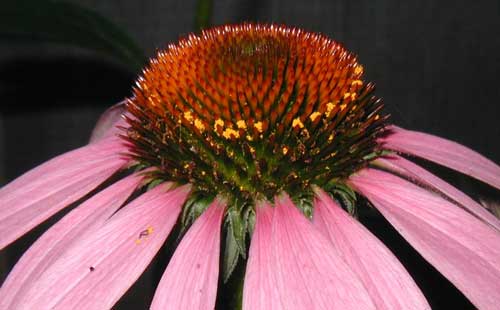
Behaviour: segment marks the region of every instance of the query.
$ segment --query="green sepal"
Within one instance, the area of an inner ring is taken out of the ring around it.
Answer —
[[[228,209],[226,220],[226,240],[224,257],[223,262],[223,278],[224,282],[227,282],[237,264],[240,257],[246,260],[246,252],[247,248],[246,239],[246,234],[248,230],[250,214],[253,209],[248,205],[239,206],[236,204]]]
[[[294,203],[301,211],[307,218],[312,219],[313,215],[313,201],[314,195],[312,191],[305,191],[299,195],[291,197]]]
[[[337,183],[328,191],[333,197],[337,198],[346,209],[348,213],[355,217],[357,213],[356,203],[357,201],[357,196],[354,190],[345,184],[341,183]]]
[[[393,151],[385,150],[378,150],[380,151],[375,151],[364,156],[363,159],[363,160],[370,161],[379,157],[395,153]]]
[[[231,224],[227,225],[226,233],[224,253],[222,268],[223,283],[226,283],[229,279],[232,273],[237,265],[240,255],[240,249],[236,240],[234,232]]]
[[[141,172],[146,169],[150,167],[147,164],[139,162],[133,162],[130,166],[129,168],[133,171],[136,172]]]
[[[252,209],[254,208],[248,208],[247,217],[246,224],[247,222],[247,230],[250,237],[253,236],[254,229],[255,227],[256,218],[255,211]]]
[[[238,211],[236,207],[229,209],[228,213],[229,225],[231,226],[234,236],[236,242],[238,247],[243,258],[246,258],[246,245],[245,241],[246,233],[246,222],[243,216],[242,211],[243,210],[239,210]]]
[[[185,204],[183,208],[181,219],[181,236],[185,232],[194,221],[208,208],[209,204],[213,201],[215,197],[204,192],[194,192],[188,199]]]
[[[151,190],[152,189],[158,185],[164,182],[164,181],[160,179],[156,179],[148,183],[147,187],[147,191]]]

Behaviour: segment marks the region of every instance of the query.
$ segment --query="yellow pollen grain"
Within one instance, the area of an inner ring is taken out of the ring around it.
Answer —
[[[193,119],[193,117],[191,111],[185,111],[183,115],[185,119],[191,123],[192,123]]]
[[[329,117],[331,113],[335,107],[335,104],[331,102],[328,102],[326,106],[327,108],[327,110],[325,114],[326,117]]]
[[[300,119],[301,118],[295,118],[292,122],[292,127],[295,128],[304,128],[304,125]]]
[[[189,168],[189,164],[186,164],[183,166],[184,168],[185,169]]]
[[[223,120],[219,118],[219,119],[216,120],[214,124],[214,128],[215,130],[219,129],[216,127],[222,127],[224,126],[224,122]]]
[[[347,104],[343,103],[345,104],[341,104],[340,107],[341,111],[342,111],[346,108]]]
[[[347,99],[347,98],[351,97],[352,94],[348,92],[346,92],[343,97],[343,99]]]
[[[206,175],[206,172],[205,171],[201,171],[201,175],[204,176]]]
[[[354,74],[356,74],[357,75],[362,73],[363,71],[363,66],[361,65],[357,65],[354,69]]]
[[[249,141],[253,141],[253,137],[249,135],[246,135],[246,139]]]
[[[237,127],[240,129],[245,129],[247,128],[246,124],[244,120],[238,120],[236,123]]]
[[[329,135],[328,140],[328,141],[332,141],[334,139],[334,135],[333,134]]]
[[[255,148],[254,148],[250,146],[249,148],[251,153],[254,154],[255,152]]]
[[[378,120],[380,117],[378,114],[375,116],[375,120]]]
[[[317,119],[321,114],[322,113],[315,111],[317,112],[313,112],[309,117],[312,122],[314,122],[316,118]]]
[[[205,130],[205,126],[202,122],[202,121],[196,118],[194,121],[194,126],[201,132],[203,132]]]
[[[226,128],[223,132],[222,134],[224,138],[229,139],[231,139],[232,136],[236,138],[238,138],[240,137],[239,132],[231,128]]]
[[[355,80],[350,84],[354,86],[358,85],[361,86],[363,85],[363,82],[360,80]]]
[[[287,154],[289,149],[285,146],[285,147],[282,148],[283,155],[286,155]]]
[[[263,124],[260,120],[259,122],[254,123],[254,128],[257,129],[258,132],[262,133],[263,131]]]

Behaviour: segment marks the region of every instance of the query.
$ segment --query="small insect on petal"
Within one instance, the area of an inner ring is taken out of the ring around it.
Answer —
[[[147,229],[143,230],[139,233],[138,239],[135,240],[136,244],[139,244],[150,235],[154,232],[152,231],[154,231],[152,226],[148,226]]]

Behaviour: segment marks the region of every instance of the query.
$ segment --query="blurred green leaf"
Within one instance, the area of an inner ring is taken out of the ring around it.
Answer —
[[[0,40],[28,40],[68,44],[97,51],[112,56],[121,62],[128,68],[134,72],[138,72],[146,63],[146,59],[142,51],[126,33],[110,21],[95,12],[72,3],[52,0],[7,0],[0,3]]]
[[[196,11],[195,20],[195,25],[198,30],[201,30],[207,28],[211,26],[212,10],[213,5],[212,0],[198,0]]]

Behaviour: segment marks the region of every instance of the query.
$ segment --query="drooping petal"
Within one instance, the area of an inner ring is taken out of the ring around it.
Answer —
[[[385,148],[417,156],[456,170],[473,177],[500,189],[500,167],[495,163],[474,151],[464,146],[452,141],[424,133],[406,130],[395,126],[391,126],[389,134],[379,140]]]
[[[126,125],[126,123],[122,117],[126,111],[125,100],[114,105],[109,108],[101,115],[94,128],[91,134],[90,143],[94,143],[111,136],[119,134],[120,132],[119,126]]]
[[[385,172],[369,169],[365,169],[350,178],[350,183],[361,193],[368,198],[383,215],[414,248],[471,300],[474,305],[481,309],[497,309],[500,302],[500,233],[457,206],[436,195],[400,178]]]
[[[214,309],[216,300],[219,266],[220,238],[221,224],[224,212],[224,206],[222,202],[216,199],[211,205],[196,221],[183,238],[170,261],[155,293],[150,310],[163,309]]]
[[[166,239],[175,223],[188,193],[190,187],[184,186],[167,192],[164,185],[159,185],[133,201],[120,210],[95,231],[84,237],[69,251],[65,253],[42,274],[39,279],[17,296],[13,303],[12,309],[110,309],[135,281],[148,265]]]
[[[270,310],[277,310],[284,309],[281,303],[280,296],[273,276],[271,251],[272,221],[274,210],[268,203],[262,203],[256,206],[256,221],[254,231],[252,236],[248,259],[245,276],[243,294],[243,310],[265,309]]]
[[[9,309],[11,301],[15,298],[17,293],[23,290],[24,286],[35,282],[45,270],[63,254],[67,251],[80,239],[99,227],[120,207],[139,184],[142,178],[136,175],[132,175],[116,183],[92,197],[70,212],[57,223],[48,230],[26,251],[14,267],[0,289],[0,309]]]
[[[360,281],[358,277],[344,261],[340,258],[327,239],[300,213],[287,196],[283,196],[277,199],[275,212],[272,224],[272,265],[270,269],[274,273],[277,288],[284,309],[290,310],[315,309],[321,310],[334,309],[376,309],[366,289]]]
[[[375,160],[376,163],[395,172],[432,187],[444,194],[465,208],[470,212],[497,229],[500,230],[500,220],[490,213],[482,206],[464,193],[443,180],[417,165],[395,154],[390,155],[385,157],[381,157]]]
[[[330,239],[335,249],[343,259],[360,278],[378,309],[430,309],[429,305],[409,274],[393,254],[374,236],[363,226],[351,217],[323,191],[318,190],[314,208],[313,224]]]
[[[86,146],[59,156],[26,173],[0,189],[0,250],[7,245],[60,210],[82,197],[100,184],[121,168],[125,166],[128,160],[120,154],[125,150],[117,138],[110,138],[98,143]]]

